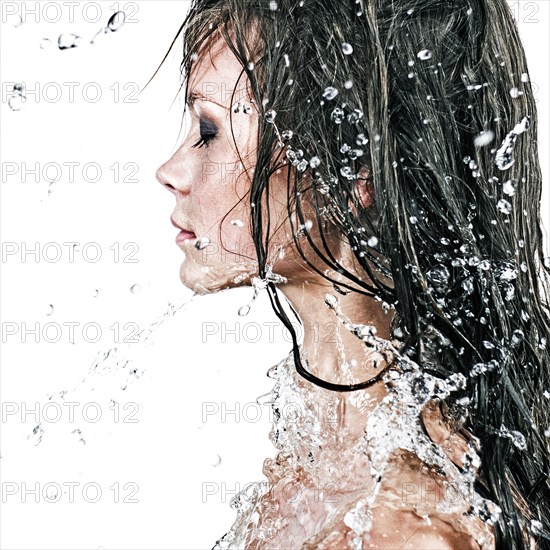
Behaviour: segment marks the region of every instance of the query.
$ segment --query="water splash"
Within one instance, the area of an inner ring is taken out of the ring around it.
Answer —
[[[112,32],[117,32],[124,25],[125,21],[125,13],[122,11],[118,11],[109,18],[106,26],[100,29],[93,37],[89,43],[93,45],[98,36]]]
[[[58,48],[61,50],[71,49],[79,46],[82,41],[82,37],[71,33],[62,33],[58,38]]]
[[[264,278],[256,277],[252,278],[253,295],[249,303],[242,306],[238,309],[238,316],[246,316],[250,311],[252,306],[260,292],[266,288],[269,282],[272,282],[276,284],[286,283],[288,279],[278,274],[273,272],[273,264],[268,263],[266,267],[266,274]]]
[[[503,141],[501,146],[496,153],[495,162],[496,166],[501,170],[509,169],[514,163],[513,152],[514,146],[518,136],[528,130],[530,126],[530,116],[525,116],[507,135]]]
[[[376,327],[352,322],[341,312],[337,296],[326,294],[325,302],[344,326],[364,342],[368,349],[381,356],[389,367],[384,374],[385,397],[373,401],[368,389],[344,395],[328,391],[305,380],[296,372],[292,350],[287,357],[267,371],[267,376],[276,380],[271,393],[257,398],[257,402],[271,405],[274,420],[269,438],[278,451],[276,458],[264,460],[264,480],[250,484],[232,499],[230,504],[238,513],[232,528],[215,543],[214,550],[233,549],[245,547],[314,548],[322,540],[315,537],[330,523],[331,543],[337,548],[362,548],[372,530],[377,506],[413,511],[427,526],[436,518],[446,521],[457,532],[469,535],[484,549],[495,548],[491,527],[498,519],[502,510],[492,502],[483,498],[473,489],[481,461],[478,454],[479,443],[474,439],[457,447],[462,449],[461,456],[448,454],[426,434],[423,413],[434,403],[464,389],[467,379],[459,373],[442,380],[429,374],[398,349],[399,342],[376,337]],[[436,500],[414,498],[404,503],[403,483],[438,478],[446,496]],[[522,445],[521,434],[509,432],[502,428],[502,435],[517,445]],[[305,351],[300,347],[303,364],[309,363]],[[404,464],[413,464],[413,470],[402,469]]]
[[[177,313],[182,312],[191,304],[194,298],[194,294],[191,298],[186,298],[174,303],[168,303],[168,308],[147,327],[134,335],[135,341],[124,346],[116,346],[104,351],[99,351],[89,367],[86,375],[72,388],[51,392],[46,395],[47,402],[56,403],[61,407],[67,402],[73,402],[86,403],[85,393],[96,390],[102,383],[107,385],[107,391],[126,390],[132,384],[143,377],[145,369],[134,365],[143,354],[143,348],[152,344],[157,330],[169,319],[173,318]],[[33,428],[31,433],[25,438],[38,446],[42,441],[47,432],[41,422]],[[85,445],[86,441],[84,430],[70,423],[67,433],[79,443]],[[116,400],[110,399],[110,404],[116,404]]]

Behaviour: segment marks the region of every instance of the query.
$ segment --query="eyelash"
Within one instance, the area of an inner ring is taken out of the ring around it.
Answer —
[[[196,148],[199,147],[199,148],[204,146],[208,147],[210,143],[214,140],[218,132],[214,131],[209,133],[205,134],[201,132],[201,136],[200,138],[192,147]],[[202,127],[203,123],[202,119],[200,122],[200,127]]]

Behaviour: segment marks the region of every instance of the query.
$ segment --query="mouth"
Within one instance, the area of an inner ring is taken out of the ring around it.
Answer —
[[[181,230],[176,237],[176,243],[179,244],[191,239],[196,239],[196,235],[192,230],[184,228],[183,226],[178,223],[172,218],[170,218],[172,225]]]

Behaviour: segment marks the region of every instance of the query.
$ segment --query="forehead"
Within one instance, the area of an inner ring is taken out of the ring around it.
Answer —
[[[234,91],[233,102],[245,97],[249,97],[247,87],[248,78],[240,63],[223,39],[218,39],[210,48],[210,44],[205,44],[196,62],[192,65],[189,81],[189,94],[198,93],[208,100],[230,108],[231,98]]]

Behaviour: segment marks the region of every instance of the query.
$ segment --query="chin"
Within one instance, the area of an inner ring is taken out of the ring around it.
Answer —
[[[214,293],[231,288],[236,288],[242,286],[250,285],[253,277],[258,275],[257,264],[250,265],[238,264],[222,264],[200,265],[184,260],[180,269],[180,279],[183,285],[199,295],[202,295]]]

